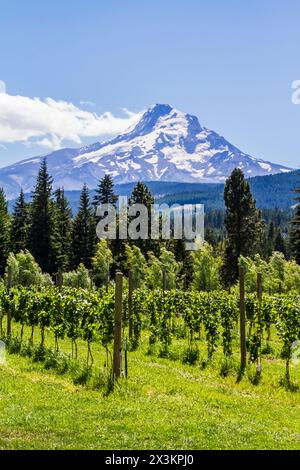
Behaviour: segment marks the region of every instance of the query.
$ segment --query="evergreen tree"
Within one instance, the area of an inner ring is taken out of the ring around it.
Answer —
[[[257,253],[261,255],[262,256],[264,256],[265,252],[265,243],[266,225],[261,209],[257,209],[256,212],[255,216],[256,220],[256,238],[254,241],[253,249],[253,253]],[[254,205],[256,204],[254,200]]]
[[[226,182],[224,193],[224,197],[226,208],[225,225],[228,237],[225,252],[225,261],[223,267],[223,277],[226,284],[231,286],[238,278],[238,259],[242,255],[246,257],[260,251],[260,247],[257,245],[261,242],[263,223],[260,212],[256,209],[255,201],[252,196],[249,184],[245,179],[243,172],[240,169],[236,168]]]
[[[52,244],[52,237],[54,229],[54,217],[53,204],[51,200],[53,178],[48,173],[46,158],[44,159],[41,164],[32,198],[30,217],[29,242],[29,250],[41,268],[43,272],[53,273],[55,269],[53,261],[54,262],[55,257]]]
[[[292,253],[297,263],[300,264],[300,197],[299,195],[296,199],[297,203],[298,202],[293,219],[292,220],[292,224],[290,236],[290,242]],[[300,194],[300,187],[294,191],[298,194]]]
[[[150,209],[152,204],[154,204],[154,199],[149,189],[144,183],[140,182],[138,182],[134,188],[132,192],[132,194],[130,198],[130,205],[137,204],[142,204],[146,206],[146,207]]]
[[[274,250],[275,238],[275,226],[273,221],[271,221],[268,228],[268,232],[267,236],[266,245],[267,257],[270,257],[272,254]]]
[[[113,262],[113,258],[112,253],[108,245],[107,240],[100,240],[97,245],[95,255],[92,260],[93,278],[97,286],[101,286],[108,283],[110,275],[110,269]]]
[[[148,239],[144,240],[140,239],[134,241],[134,244],[138,246],[144,255],[146,256],[148,252],[152,251],[156,256],[159,252],[159,245],[157,241],[151,239],[151,207],[154,203],[154,199],[149,189],[144,183],[138,182],[134,188],[131,196],[129,200],[129,205],[131,206],[135,204],[141,204],[145,206],[148,210]]]
[[[20,194],[15,204],[13,212],[10,233],[10,248],[13,253],[18,253],[25,250],[28,246],[29,218],[29,204],[25,203],[24,193],[22,189]]]
[[[193,255],[191,251],[186,250],[186,241],[183,239],[174,239],[170,240],[169,247],[173,252],[180,268],[178,275],[179,281],[180,279],[181,284],[184,289],[188,289],[192,283],[193,277]]]
[[[274,251],[279,252],[280,252],[286,257],[287,254],[286,249],[285,242],[280,229],[278,229],[275,237],[274,244]]]
[[[205,241],[210,245],[214,247],[217,245],[218,241],[218,239],[216,231],[214,228],[207,226],[209,227],[205,227]]]
[[[91,260],[95,253],[96,229],[93,210],[90,204],[89,192],[86,183],[82,190],[80,198],[80,205],[79,210],[73,222],[72,243],[72,264],[73,268],[77,268],[81,262],[86,268],[91,269]]]
[[[112,177],[110,175],[106,175],[100,180],[93,199],[93,204],[96,214],[97,208],[100,204],[111,204],[115,207],[117,202],[118,197],[114,192],[114,185]],[[111,240],[108,242],[113,254],[113,261],[112,265],[111,270],[112,275],[114,276],[117,270],[123,270],[124,266],[125,258],[125,246],[124,242],[117,237],[115,240]],[[117,232],[118,230],[118,215],[117,217]],[[102,218],[97,217],[97,221]]]
[[[96,190],[95,193],[93,201],[93,205],[96,209],[101,204],[110,204],[115,205],[117,201],[118,197],[115,195],[114,190],[114,185],[112,177],[109,175],[105,175],[100,181]]]
[[[53,238],[53,243],[55,251],[56,265],[57,269],[61,269],[62,271],[66,271],[70,265],[71,248],[72,236],[72,213],[65,195],[63,188],[60,188],[55,191],[55,202],[54,206],[55,210],[55,232]]]
[[[206,242],[199,249],[193,252],[194,267],[193,286],[196,290],[201,291],[207,291],[216,290],[220,288],[220,270],[222,263],[222,259],[214,254],[213,247]]]
[[[274,222],[272,220],[269,225],[268,235],[268,239],[270,243],[270,245],[273,245],[274,244],[275,232]]]
[[[132,273],[132,278],[133,284],[135,288],[139,288],[143,286],[144,281],[145,277],[146,267],[147,266],[146,261],[140,249],[136,246],[126,245],[125,252],[126,250],[126,268],[128,272],[131,271]]]
[[[0,187],[0,275],[4,274],[8,254],[9,246],[10,218],[8,212],[7,202],[6,202],[4,190]]]

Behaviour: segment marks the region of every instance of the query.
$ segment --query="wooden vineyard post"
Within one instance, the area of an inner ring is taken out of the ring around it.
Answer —
[[[61,290],[63,285],[63,278],[62,271],[60,268],[58,271],[58,284],[59,290]]]
[[[128,376],[128,354],[127,339],[125,341],[124,354],[125,370],[125,377],[127,380]]]
[[[129,271],[128,280],[128,305],[129,325],[129,340],[131,340],[133,335],[132,313],[132,296],[134,287],[133,282],[133,278],[132,271]]]
[[[163,292],[165,292],[167,287],[166,276],[166,269],[163,269],[162,274],[162,282]]]
[[[242,372],[245,369],[247,360],[246,337],[246,326],[245,303],[245,268],[241,266],[239,269],[239,274],[240,296],[240,346],[241,362],[240,364]]]
[[[10,308],[9,306],[7,313],[7,337],[10,337],[11,335],[11,313]],[[7,285],[8,290],[9,292],[12,287],[12,273],[11,266],[8,266]]]
[[[257,276],[257,296],[259,304],[258,317],[259,326],[260,342],[259,355],[257,359],[257,373],[260,374],[261,372],[261,347],[262,339],[261,316],[261,310],[262,296],[263,292],[262,273],[258,273]]]
[[[108,271],[106,281],[106,292],[110,291],[109,290],[110,276],[109,269]]]
[[[115,312],[114,335],[114,348],[113,365],[113,369],[114,379],[119,379],[121,374],[122,344],[122,300],[123,278],[123,274],[117,271],[116,275],[115,298]]]

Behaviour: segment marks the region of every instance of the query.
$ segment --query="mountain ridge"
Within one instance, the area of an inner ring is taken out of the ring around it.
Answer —
[[[289,172],[291,168],[255,158],[243,152],[217,133],[202,126],[197,117],[180,111],[167,104],[156,104],[147,110],[137,123],[122,133],[108,140],[96,143],[77,149],[68,148],[55,151],[47,155],[27,159],[4,168],[0,169],[0,184],[6,192],[9,199],[16,197],[22,187],[26,193],[32,190],[41,160],[47,158],[49,171],[54,178],[54,187],[62,186],[67,190],[78,190],[85,183],[91,188],[95,188],[99,179],[109,172],[116,184],[140,181],[165,181],[199,183],[223,183],[235,167],[241,168],[247,177]]]
[[[187,204],[204,203],[206,212],[213,210],[224,209],[224,201],[223,197],[224,189],[224,184],[220,183],[189,183],[167,182],[150,182],[146,182],[157,203],[178,204]],[[288,173],[256,177],[248,179],[253,194],[260,209],[276,209],[290,210],[295,203],[295,188],[299,186],[300,178],[299,171],[297,170]],[[79,205],[80,195],[80,190],[74,190],[65,192],[67,198],[74,214],[76,213]],[[115,193],[121,196],[130,196],[135,183],[118,184],[115,187]],[[13,200],[9,201],[9,209],[12,211],[15,201]],[[25,195],[27,201],[31,201],[31,195],[29,193]],[[94,190],[90,190],[90,197],[92,201],[94,194]]]

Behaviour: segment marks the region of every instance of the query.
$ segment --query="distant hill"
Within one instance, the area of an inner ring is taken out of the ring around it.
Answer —
[[[189,204],[204,203],[206,212],[217,209],[224,209],[223,194],[224,184],[194,183],[162,182],[145,182],[154,196],[157,202],[172,204],[176,203],[181,204]],[[295,203],[294,196],[295,198],[294,189],[300,186],[300,172],[296,170],[288,173],[256,177],[249,179],[250,184],[258,207],[264,209],[280,208],[285,209],[291,208]],[[65,191],[73,212],[76,213],[78,207],[80,195],[80,191]],[[114,189],[118,195],[130,195],[136,183],[117,184]],[[11,211],[15,201],[13,200],[8,202]],[[94,190],[90,190],[91,200],[94,195]],[[25,199],[30,200],[30,194],[27,194]]]
[[[249,179],[250,186],[258,207],[263,209],[282,208],[282,209],[291,208],[295,203],[295,196],[294,192],[295,188],[300,186],[300,172],[298,170],[284,174],[280,174],[255,177]],[[180,188],[175,192],[169,192],[164,196],[159,198],[159,203],[175,204],[173,203],[184,204],[193,204],[201,202],[206,205],[206,211],[224,208],[223,194],[224,188],[223,184],[206,184],[201,185],[195,184],[181,184]]]

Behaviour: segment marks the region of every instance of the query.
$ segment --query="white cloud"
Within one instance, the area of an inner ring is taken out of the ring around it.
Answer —
[[[6,85],[4,81],[0,80],[0,93],[6,93]]]
[[[80,105],[83,106],[94,107],[95,105],[95,103],[91,101],[80,101]]]
[[[56,101],[50,98],[43,99],[9,95],[3,92],[0,95],[0,143],[10,143],[21,142],[26,145],[34,144],[53,149],[57,149],[63,146],[65,141],[72,142],[77,145],[82,144],[82,138],[89,138],[93,137],[98,138],[105,135],[113,135],[124,131],[138,120],[141,114],[123,110],[125,117],[117,117],[109,112],[99,115],[95,113],[81,109],[71,103],[63,101]]]

